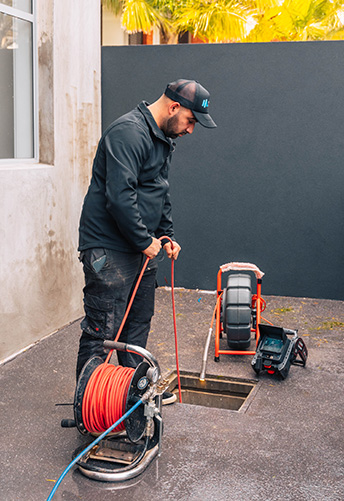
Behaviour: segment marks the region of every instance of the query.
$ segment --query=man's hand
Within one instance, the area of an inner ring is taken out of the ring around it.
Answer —
[[[176,260],[178,257],[180,250],[181,252],[181,248],[180,246],[177,242],[173,241],[173,250],[172,248],[172,244],[169,242],[166,243],[163,247],[167,254],[168,258]]]
[[[152,237],[152,242],[149,247],[142,251],[143,253],[144,254],[151,259],[157,256],[161,249],[161,241],[158,239],[154,237]]]

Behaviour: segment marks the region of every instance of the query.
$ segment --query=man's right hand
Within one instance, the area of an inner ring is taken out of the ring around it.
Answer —
[[[161,249],[161,241],[158,239],[154,237],[152,237],[152,242],[149,247],[142,251],[145,255],[151,259],[157,256],[159,252]]]

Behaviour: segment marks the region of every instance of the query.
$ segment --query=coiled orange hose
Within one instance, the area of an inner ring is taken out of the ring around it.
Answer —
[[[118,366],[105,362],[97,367],[93,372],[89,380],[84,393],[82,405],[82,415],[85,428],[90,432],[101,433],[108,429],[115,422],[122,417],[125,412],[126,401],[131,379],[135,370],[135,368]],[[113,431],[116,432],[122,431],[126,428],[122,421]]]

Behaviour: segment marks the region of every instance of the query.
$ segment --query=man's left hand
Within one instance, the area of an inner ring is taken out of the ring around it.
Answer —
[[[173,249],[171,242],[167,242],[163,247],[166,252],[168,258],[176,260],[178,257],[180,250],[181,252],[181,247],[177,242],[173,241]]]

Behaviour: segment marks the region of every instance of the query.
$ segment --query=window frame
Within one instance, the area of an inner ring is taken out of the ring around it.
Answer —
[[[37,29],[36,6],[36,0],[32,0],[32,14],[11,6],[4,5],[0,0],[0,13],[25,21],[30,22],[32,27],[32,87],[33,131],[33,157],[23,158],[6,158],[0,159],[0,170],[3,165],[10,165],[14,167],[17,164],[37,164],[39,161],[39,127],[38,118],[39,114],[38,103],[38,64],[37,41]]]

